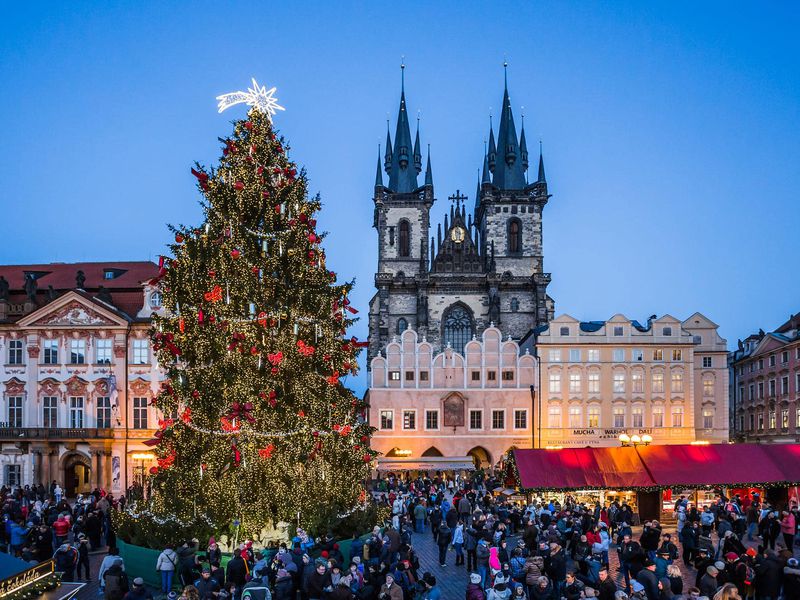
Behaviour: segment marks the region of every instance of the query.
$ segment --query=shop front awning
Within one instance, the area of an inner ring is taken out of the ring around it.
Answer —
[[[377,461],[377,471],[393,471],[397,472],[408,471],[454,471],[475,470],[474,460],[470,457],[379,457]]]
[[[555,450],[533,449],[514,450],[519,487],[529,490],[627,489],[719,486],[734,487],[742,485],[783,485],[800,483],[800,444],[716,444],[712,445],[674,445],[598,448],[573,448]]]
[[[521,487],[527,489],[608,489],[621,488],[625,489],[651,487],[655,484],[648,474],[634,448],[570,448],[555,450],[514,450]]]

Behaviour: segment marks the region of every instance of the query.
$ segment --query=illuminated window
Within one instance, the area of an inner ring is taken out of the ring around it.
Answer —
[[[640,372],[633,372],[632,375],[632,389],[633,393],[643,393],[643,374]]]
[[[380,417],[380,429],[385,430],[389,430],[393,429],[393,411],[389,410],[382,410],[379,415]]]
[[[597,349],[591,349],[587,350],[587,358],[588,362],[599,362],[600,360],[600,351]]]
[[[758,424],[758,430],[760,431],[764,429],[764,416],[763,412],[759,412],[757,416]]]
[[[465,344],[472,339],[474,331],[472,316],[468,310],[460,305],[456,305],[449,307],[443,319],[444,325],[443,329],[445,345],[449,344],[452,349],[459,353],[463,353]]]
[[[775,410],[770,410],[768,414],[769,418],[769,429],[775,429],[776,425],[776,417]]]
[[[574,394],[580,393],[581,389],[581,375],[578,373],[570,373],[569,378],[569,393]]]
[[[625,427],[625,409],[622,407],[614,407],[613,412],[613,422],[615,428],[621,428]]]
[[[625,373],[614,373],[613,378],[613,389],[614,393],[625,393]]]
[[[684,412],[683,407],[678,406],[672,408],[672,428],[678,428],[683,427],[683,418]]]
[[[659,406],[660,407],[654,407],[652,412],[653,418],[653,428],[660,428],[664,426],[664,408]]]
[[[402,414],[403,414],[403,430],[416,430],[416,411],[412,410],[404,410]]]
[[[560,373],[550,373],[549,378],[549,389],[551,394],[556,394],[561,393],[561,377]]]
[[[672,393],[683,393],[683,372],[676,371],[671,373],[671,389]]]
[[[789,409],[784,407],[781,411],[781,428],[784,429],[788,429],[789,425]]]
[[[582,426],[581,411],[580,407],[569,407],[569,427],[574,428],[578,428]]]
[[[592,394],[600,393],[600,373],[588,373],[588,392]]]
[[[672,361],[681,361],[682,359],[682,350],[680,349],[673,349],[672,352]]]
[[[713,429],[713,419],[714,413],[712,409],[704,409],[702,413],[703,425],[703,429]]]
[[[643,408],[640,406],[636,406],[632,408],[632,427],[637,428],[641,428],[644,426],[643,421]]]
[[[664,394],[664,374],[659,372],[652,374],[652,392],[656,394]]]
[[[703,379],[703,397],[714,397],[714,380],[710,378]]]
[[[399,381],[400,379],[400,372],[398,371],[390,371],[389,373],[389,377],[390,381]]]
[[[561,428],[562,424],[562,419],[561,408],[557,406],[551,406],[548,410],[548,428]]]
[[[548,353],[549,358],[549,362],[561,362],[561,350],[559,349],[550,349]]]
[[[653,360],[656,361],[663,361],[663,350],[661,349],[654,349],[653,352]]]
[[[600,406],[590,406],[588,410],[588,427],[593,428],[599,427],[600,421]]]

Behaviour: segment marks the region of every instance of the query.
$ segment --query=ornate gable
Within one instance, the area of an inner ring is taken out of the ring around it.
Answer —
[[[484,262],[471,236],[471,232],[464,220],[464,211],[456,207],[455,211],[451,211],[451,223],[446,228],[444,239],[440,243],[433,265],[433,273],[462,273],[481,274],[486,272]]]
[[[127,327],[127,322],[120,317],[76,293],[72,292],[34,312],[19,321],[19,326],[26,327],[56,328],[63,327]]]

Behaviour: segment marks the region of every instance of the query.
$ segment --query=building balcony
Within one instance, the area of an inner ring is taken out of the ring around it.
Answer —
[[[110,428],[38,428],[34,427],[30,428],[26,427],[19,428],[13,427],[0,427],[0,441],[39,440],[47,440],[51,441],[60,440],[82,440],[114,438],[114,430]]]

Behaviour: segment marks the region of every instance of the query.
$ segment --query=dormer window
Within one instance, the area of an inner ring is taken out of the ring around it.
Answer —
[[[161,292],[155,291],[150,294],[149,301],[150,307],[153,309],[157,309],[161,308],[162,304],[162,297]]]
[[[117,278],[122,275],[127,271],[123,269],[108,268],[104,269],[103,278],[105,280],[112,280]]]
[[[616,337],[620,337],[624,335],[624,330],[622,326],[614,326],[613,329],[613,335]]]
[[[662,331],[663,336],[667,337],[671,337],[672,335],[672,328],[670,327],[664,327]]]
[[[563,336],[569,336],[570,334],[569,327],[567,326],[564,326],[560,327],[560,335]]]

